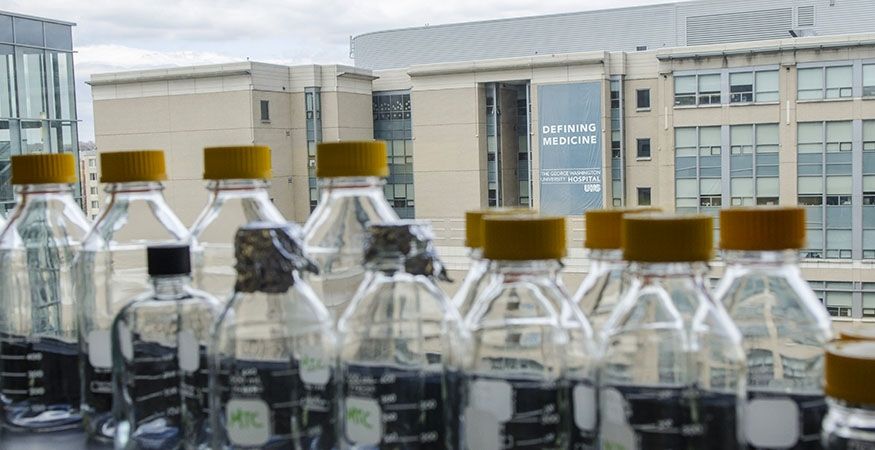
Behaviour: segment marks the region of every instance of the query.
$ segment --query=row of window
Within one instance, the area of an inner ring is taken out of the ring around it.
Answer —
[[[727,90],[723,86],[723,73],[709,73],[674,76],[675,91],[674,104],[678,106],[715,105],[723,103],[724,98],[728,98],[730,103],[778,102],[779,83],[778,70],[773,68],[768,70],[756,70],[727,73]]]
[[[384,186],[384,193],[387,200],[401,218],[414,218],[415,212],[415,198],[412,174],[413,152],[411,106],[410,94],[406,93],[374,93],[372,101],[374,124],[374,138],[386,141],[389,161],[390,174]]]
[[[19,46],[0,45],[0,118],[55,119],[76,120],[72,53],[46,50]]]
[[[742,70],[725,69],[718,72],[706,72],[691,74],[679,74],[674,77],[674,106],[691,106],[714,105],[726,103],[737,104],[768,102],[777,102],[779,98],[779,69],[772,67],[758,69]],[[847,62],[818,65],[803,64],[797,67],[797,100],[847,99],[855,96],[855,89],[858,85],[859,92],[856,96],[875,97],[875,63],[864,63],[860,61],[847,61]],[[649,91],[644,98],[638,97],[638,109],[650,108]],[[859,75],[855,76],[855,68],[858,64]],[[639,90],[639,96],[646,95]]]
[[[0,42],[59,49],[72,50],[72,38],[71,27],[67,25],[42,21],[21,17],[16,17],[0,14]]]

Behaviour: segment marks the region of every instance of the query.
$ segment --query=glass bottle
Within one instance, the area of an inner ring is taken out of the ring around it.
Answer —
[[[76,162],[72,153],[11,156],[11,182],[15,188],[17,204],[0,236],[0,353],[3,367],[0,376],[3,426],[11,431],[44,432],[75,428],[81,425],[76,315],[79,304],[73,290],[74,258],[90,225],[73,196],[73,185],[76,181]]]
[[[304,256],[300,230],[292,224],[251,223],[240,228],[236,235],[236,265],[238,274],[235,291],[218,322],[211,347],[211,407],[215,449],[276,448],[330,450],[336,447],[335,371],[336,365],[336,345],[333,319],[313,291],[302,279],[301,272],[315,270],[315,265]]]
[[[488,261],[482,258],[482,235],[483,217],[489,215],[509,215],[534,214],[534,210],[522,208],[495,208],[475,211],[467,211],[465,217],[465,246],[469,248],[470,267],[462,283],[453,298],[453,301],[463,319],[471,309],[475,300],[490,282],[492,277],[488,275]]]
[[[825,351],[825,389],[829,411],[822,424],[822,445],[824,450],[863,450],[875,448],[875,392],[872,388],[872,375],[875,371],[875,343],[868,341],[840,341],[827,344]]]
[[[592,332],[588,324],[570,299],[558,276],[566,249],[566,219],[558,217],[491,216],[484,219],[483,256],[489,260],[493,280],[478,298],[464,321],[473,347],[464,363],[460,397],[460,447],[469,450],[504,449],[569,449],[592,448],[595,444],[596,420]]]
[[[706,288],[704,276],[712,252],[713,224],[711,216],[679,216],[656,214],[636,214],[623,217],[624,259],[630,262],[630,286],[604,326],[601,345],[599,371],[600,438],[603,448],[626,449],[745,449],[742,425],[746,368],[741,336],[720,304],[713,301]]]
[[[625,213],[642,210],[610,209],[606,210],[590,210],[585,213],[586,239],[584,245],[588,251],[590,262],[589,271],[571,301],[577,305],[589,321],[597,338],[604,324],[618,303],[621,296],[628,284],[625,272],[627,265],[622,256],[621,243],[621,220]]]
[[[101,182],[105,183],[108,200],[86,238],[78,258],[79,283],[77,283],[77,297],[81,300],[80,319],[80,359],[83,389],[82,413],[86,432],[92,437],[101,440],[111,440],[113,436],[111,368],[110,333],[113,319],[129,300],[150,287],[147,271],[146,248],[152,244],[188,242],[189,232],[166,203],[161,181],[166,179],[164,152],[159,150],[100,153]]]
[[[460,317],[449,299],[435,284],[434,278],[446,280],[445,270],[433,250],[430,225],[411,221],[401,221],[395,224],[370,225],[363,260],[367,271],[364,282],[338,323],[341,379],[340,386],[341,448],[358,450],[369,449],[432,449],[455,448],[451,443],[455,433],[446,427],[455,399],[458,359],[464,351]]]
[[[827,409],[822,388],[824,345],[832,339],[831,321],[827,311],[803,278],[798,265],[798,251],[806,246],[805,209],[796,207],[728,208],[720,212],[721,228],[721,242],[726,268],[715,295],[718,302],[723,304],[741,333],[748,362],[745,432],[750,448],[812,449],[819,446],[821,424]]]
[[[389,176],[385,141],[349,141],[347,142],[321,143],[317,146],[316,171],[322,193],[319,203],[304,226],[306,252],[319,266],[319,274],[309,274],[307,280],[336,320],[341,316],[364,278],[362,263],[363,246],[368,225],[398,220],[397,215],[384,198],[382,178]]]
[[[117,402],[114,412],[116,422],[114,444],[116,449],[182,449],[209,448],[208,409],[208,371],[207,350],[213,325],[221,312],[222,304],[208,293],[191,288],[191,257],[188,244],[166,244],[147,247],[150,289],[130,301],[118,314],[112,326],[113,387]]]
[[[286,219],[273,204],[268,188],[271,175],[271,149],[266,146],[240,146],[236,147],[213,147],[204,149],[204,179],[208,181],[209,201],[191,228],[192,241],[198,250],[194,252],[194,286],[211,294],[222,301],[227,300],[232,293],[237,275],[234,270],[234,234],[239,227],[252,222],[286,223]]]

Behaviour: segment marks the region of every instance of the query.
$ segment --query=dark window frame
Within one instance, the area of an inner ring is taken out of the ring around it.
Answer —
[[[651,138],[636,138],[636,158],[640,160],[648,160],[652,158]],[[646,155],[642,155],[642,150],[646,147]]]
[[[651,110],[651,101],[650,88],[641,88],[636,90],[636,110]],[[642,105],[642,93],[646,93],[646,105]]]

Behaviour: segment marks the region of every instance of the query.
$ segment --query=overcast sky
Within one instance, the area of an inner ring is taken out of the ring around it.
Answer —
[[[326,0],[0,0],[0,9],[20,13],[75,22],[77,26],[73,28],[76,71],[80,140],[93,140],[93,125],[90,89],[85,83],[92,73],[228,62],[247,59],[284,64],[333,63],[349,64],[349,36],[377,30],[490,19],[671,2],[665,0]]]

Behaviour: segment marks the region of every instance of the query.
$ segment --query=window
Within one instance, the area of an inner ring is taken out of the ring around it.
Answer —
[[[720,74],[711,74],[707,75],[698,75],[698,105],[715,104],[720,104],[721,100],[720,90]]]
[[[91,208],[99,208],[99,202],[97,201],[91,201]]]
[[[45,43],[48,48],[72,50],[72,44],[71,27],[67,25],[51,23],[45,23]]]
[[[42,46],[44,45],[43,32],[43,22],[35,20],[18,17],[14,17],[15,42],[19,44]]]
[[[651,144],[649,138],[641,138],[637,140],[637,159],[651,159]]]
[[[842,66],[838,67],[826,67],[826,98],[848,98],[852,97],[852,66]]]
[[[45,82],[44,50],[21,47],[17,47],[16,55],[19,109],[20,118],[43,119],[47,117]]]
[[[90,194],[93,195],[97,195],[98,193],[98,189],[95,187],[91,187],[90,190]]]
[[[754,102],[754,76],[753,72],[730,73],[730,102],[735,103]]]
[[[269,122],[270,120],[269,107],[269,101],[267,100],[261,100],[260,103],[260,113],[261,121],[264,122]]]
[[[718,72],[714,74],[705,74],[681,76],[675,77],[675,106],[683,106],[721,104],[721,76]]]
[[[650,89],[637,89],[636,92],[636,99],[637,103],[636,104],[638,109],[650,109],[651,105],[650,100]]]
[[[89,159],[88,164],[89,167],[95,167],[95,160],[93,159]]]
[[[91,181],[96,181],[97,177],[96,179],[96,174],[91,173],[89,177]]]
[[[621,207],[624,203],[624,197],[622,164],[623,148],[623,124],[621,119],[623,112],[623,104],[621,92],[622,86],[619,79],[610,80],[611,118],[611,177],[612,195],[611,204],[616,207]],[[636,102],[640,102],[640,94],[641,90],[636,91]]]
[[[638,206],[651,206],[651,187],[637,187],[637,202]]]
[[[14,66],[15,55],[12,46],[0,45],[0,117],[16,117],[17,113],[16,94],[15,96],[16,84]]]
[[[390,172],[384,187],[384,194],[387,200],[401,218],[414,218],[415,208],[415,201],[412,169],[414,145],[412,140],[411,105],[409,92],[375,92],[372,98],[374,125],[374,138],[386,141]]]
[[[696,76],[680,76],[674,78],[675,86],[675,106],[688,106],[696,104]]]
[[[675,149],[676,209],[681,213],[687,212],[714,211],[722,205],[721,190],[721,126],[712,126],[710,127],[691,127],[675,129]]]
[[[863,67],[863,96],[868,97],[875,96],[875,64],[864,64]]]
[[[862,174],[863,182],[863,202],[862,206],[863,224],[863,232],[862,246],[864,259],[875,259],[875,120],[865,120],[863,124]]]
[[[636,46],[636,51],[645,51],[647,50],[647,46],[645,45],[638,45],[640,46]]]
[[[851,258],[852,224],[852,163],[851,159],[852,139],[852,123],[848,120],[834,122],[819,122],[799,123],[797,133],[798,148],[797,165],[798,203],[806,207],[807,213],[808,247],[802,254],[810,258]]]
[[[849,98],[853,96],[852,85],[852,66],[831,66],[829,67],[801,68],[797,70],[797,80],[798,84],[797,93],[798,100],[813,100],[826,99]]]

